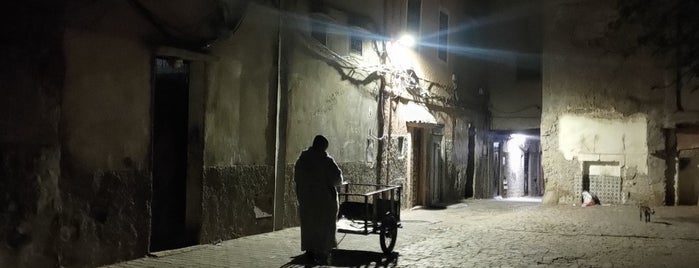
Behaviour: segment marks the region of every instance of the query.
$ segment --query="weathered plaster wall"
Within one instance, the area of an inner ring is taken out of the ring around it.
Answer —
[[[301,19],[289,21],[287,45],[288,66],[285,72],[288,89],[288,115],[286,131],[286,160],[287,164],[285,190],[284,226],[298,226],[296,195],[293,174],[294,164],[301,152],[310,146],[315,135],[324,135],[329,141],[328,153],[335,159],[343,173],[344,179],[352,183],[376,183],[377,127],[379,115],[377,115],[379,82],[375,76],[369,77],[369,72],[360,69],[351,72],[349,68],[342,68],[349,63],[367,66],[378,63],[378,58],[371,45],[371,40],[364,40],[362,55],[350,54],[349,47],[349,37],[347,33],[329,30],[325,46],[310,36],[310,24],[308,20]],[[339,9],[353,10],[345,3],[333,2],[312,11],[302,3],[295,7],[297,12],[303,13],[310,12],[315,16],[320,16],[317,12],[323,12],[322,18],[338,25],[356,26],[355,30],[363,31],[376,30],[356,28],[378,26],[362,23],[355,25],[349,24],[367,19]],[[366,5],[379,6],[370,10],[377,12],[383,9],[380,3],[372,1]],[[346,59],[337,61],[337,56]]]
[[[375,166],[378,142],[377,138],[378,132],[377,127],[379,116],[377,112],[379,83],[376,77],[369,77],[368,70],[359,70],[355,74],[339,66],[344,66],[346,62],[333,60],[332,54],[343,57],[356,64],[378,64],[378,57],[371,46],[371,40],[364,40],[362,46],[362,56],[349,53],[349,37],[346,33],[329,31],[325,47],[309,36],[310,26],[307,22],[299,22],[298,28],[303,30],[294,32],[295,50],[291,56],[292,70],[289,75],[289,115],[287,160],[293,163],[301,152],[310,146],[314,136],[321,133],[330,140],[328,152],[340,166],[346,180],[355,183],[376,183],[376,172],[371,172]],[[331,9],[325,11],[334,15],[329,18],[334,23],[341,25],[350,25],[350,14]]]
[[[264,232],[272,231],[272,221],[274,193],[275,118],[276,70],[277,36],[278,14],[268,7],[253,4],[247,9],[245,18],[235,32],[214,44],[208,52],[218,59],[209,64],[207,81],[208,87],[205,118],[204,170],[202,200],[202,222],[200,242],[204,243],[222,239],[229,239]]]
[[[665,161],[650,154],[664,149],[664,139],[662,130],[663,92],[651,88],[663,82],[663,73],[653,62],[649,56],[641,54],[625,59],[612,54],[602,54],[603,50],[588,41],[603,35],[607,23],[615,16],[612,3],[581,0],[577,1],[554,1],[545,3],[543,81],[543,109],[541,129],[544,173],[546,192],[543,201],[548,204],[580,202],[575,197],[581,189],[574,189],[575,182],[583,175],[584,162],[611,161],[620,165],[622,203],[639,203],[662,204],[665,192]]]
[[[205,166],[218,166],[273,163],[274,107],[273,99],[276,92],[276,78],[277,24],[276,15],[269,8],[257,5],[251,5],[243,21],[235,33],[215,44],[209,52],[219,59],[210,65],[208,78],[209,90],[207,94],[206,115],[206,133]]]
[[[204,175],[203,200],[203,217],[201,238],[202,244],[214,241],[231,239],[264,232],[272,231],[272,220],[274,189],[274,174],[272,166],[262,165],[243,165],[241,166],[211,167],[207,168]]]
[[[96,3],[72,1],[66,4],[10,4],[19,10],[11,20],[18,35],[17,43],[7,43],[5,49],[20,58],[3,61],[12,63],[7,73],[10,88],[2,91],[3,116],[0,125],[2,170],[1,178],[3,194],[2,223],[3,246],[0,252],[0,266],[94,266],[142,256],[148,252],[150,218],[151,180],[150,176],[151,84],[151,62],[158,45],[177,43],[177,38],[187,39],[192,32],[182,33],[176,38],[163,38],[142,15],[144,11],[125,2],[107,1]],[[186,16],[173,20],[171,15],[181,13],[185,5],[148,7],[175,28],[183,25],[198,25],[195,34],[213,33],[205,22],[211,6],[195,4],[186,5]],[[269,167],[254,166],[210,171],[212,179],[207,185],[207,190],[216,189],[222,195],[240,189],[222,181],[221,177],[242,176],[252,179],[270,177]],[[241,183],[241,187],[250,187],[253,198],[235,202],[249,205],[251,200],[260,200],[253,205],[269,211],[270,190],[266,188],[269,178],[258,181]],[[267,148],[256,143],[259,134],[253,133],[241,138],[252,146],[255,153],[246,155],[247,159],[264,163]],[[248,108],[258,105],[257,99],[243,95],[251,101],[240,105]],[[235,220],[248,217],[247,210],[239,209]],[[259,131],[258,124],[246,121],[243,126]],[[257,113],[251,116],[255,122],[269,114]],[[218,221],[205,232],[229,223]],[[213,159],[230,159],[234,157],[214,155]],[[270,74],[262,74],[268,82]],[[262,100],[267,101],[268,95],[263,95]]]
[[[7,61],[2,94],[4,112],[0,129],[2,140],[2,190],[11,192],[3,193],[3,249],[0,255],[0,266],[93,266],[146,254],[148,244],[149,186],[148,167],[150,79],[149,56],[147,49],[132,39],[150,29],[125,5],[114,4],[110,12],[99,17],[85,15],[86,10],[69,8],[59,2],[54,4],[9,3],[17,12],[10,19],[17,37],[3,49],[18,58]],[[131,18],[126,24],[121,19]]]
[[[60,229],[57,220],[63,204],[59,187],[61,149],[59,139],[60,106],[63,87],[63,75],[65,71],[62,38],[64,27],[60,3],[46,3],[34,6],[21,1],[4,1],[0,6],[0,10],[6,11],[0,19],[0,32],[5,38],[0,44],[0,82],[0,177],[0,267],[36,266],[41,267],[57,266],[59,262],[55,246],[61,243],[60,239],[54,236]]]
[[[320,134],[326,136],[330,143],[328,151],[338,162],[357,162],[376,161],[367,157],[368,144],[377,134],[377,103],[378,81],[370,81],[367,85],[357,84],[343,76],[347,74],[334,68],[334,63],[323,56],[324,53],[331,53],[304,34],[297,34],[298,48],[291,56],[291,70],[289,76],[289,109],[287,155],[287,160],[291,162],[295,161],[301,151],[310,146],[314,136]],[[368,48],[370,42],[365,42],[365,53],[367,58],[371,61],[371,53]],[[334,35],[329,35],[328,40],[333,39]]]
[[[680,96],[682,107],[685,111],[690,111],[695,113],[693,122],[697,121],[696,117],[698,117],[695,112],[699,112],[699,90],[693,90],[699,86],[699,79],[695,78],[693,81],[689,82],[685,85],[681,91]]]
[[[489,1],[489,13],[487,19],[490,23],[485,25],[488,44],[480,50],[481,56],[488,59],[488,84],[486,89],[490,96],[491,130],[511,130],[538,129],[541,121],[542,88],[541,75],[541,54],[542,19],[540,11],[541,1],[517,0],[518,1],[508,0],[504,1]]]
[[[63,199],[66,206],[60,219],[62,247],[74,249],[63,252],[61,258],[65,265],[102,264],[141,256],[148,251],[151,187],[149,160],[150,155],[151,49],[140,40],[142,36],[153,32],[150,26],[130,5],[114,3],[111,10],[101,17],[97,17],[84,10],[75,11],[72,17],[95,20],[88,26],[72,20],[64,36],[66,68],[61,117],[61,189],[65,195]]]

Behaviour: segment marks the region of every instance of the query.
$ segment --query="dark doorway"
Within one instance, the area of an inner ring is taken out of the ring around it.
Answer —
[[[473,187],[474,174],[475,164],[475,134],[476,130],[473,126],[469,126],[468,131],[468,154],[466,174],[466,181],[465,198],[469,198],[474,196]]]
[[[523,163],[524,163],[523,167],[524,173],[523,171],[524,181],[524,187],[523,191],[525,196],[529,196],[530,192],[529,193],[530,177],[529,166],[530,157],[530,153],[528,149],[524,152],[523,158],[524,156],[524,160]]]
[[[682,125],[677,127],[676,138],[677,161],[676,165],[677,171],[676,196],[678,205],[690,205],[694,206],[699,205],[699,127],[695,125],[687,126]]]
[[[501,147],[502,141],[496,141],[492,143],[492,148],[493,152],[492,157],[492,167],[493,175],[492,179],[494,192],[494,196],[503,196],[502,189],[503,185],[502,184],[503,181],[501,177],[502,165],[502,152]]]
[[[691,206],[699,205],[699,149],[691,149],[687,150],[682,150],[679,152],[678,171],[678,182],[677,186],[678,192],[678,205],[693,205]]]
[[[430,157],[429,175],[430,187],[429,185],[430,193],[430,200],[429,205],[438,205],[442,200],[442,194],[441,173],[440,175],[442,161],[441,156],[441,136],[434,135],[432,136],[431,151],[432,153]]]
[[[153,187],[151,234],[150,252],[183,247],[191,244],[186,241],[186,227],[185,223],[186,211],[186,189],[187,141],[189,90],[189,63],[180,59],[167,57],[159,57],[155,59],[154,73],[152,143],[152,165]]]
[[[412,202],[412,206],[424,205],[425,203],[425,170],[426,170],[424,152],[423,130],[417,127],[411,128],[409,130],[411,134],[412,144],[412,162],[411,164],[412,168],[411,181],[412,191],[411,196]]]

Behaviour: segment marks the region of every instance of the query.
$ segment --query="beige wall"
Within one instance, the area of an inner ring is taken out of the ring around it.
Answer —
[[[363,40],[363,55],[349,54],[349,30],[371,35],[369,30],[349,25],[348,14],[334,7],[331,3],[327,8],[327,14],[321,16],[334,25],[327,35],[327,45],[323,45],[310,36],[310,21],[303,19],[294,20],[289,36],[289,41],[293,49],[289,50],[288,96],[289,102],[286,155],[287,163],[294,163],[301,152],[310,146],[314,136],[320,134],[326,136],[330,142],[329,152],[339,163],[352,163],[375,162],[375,159],[367,159],[367,142],[377,136],[378,105],[377,100],[379,84],[375,77],[367,77],[373,71],[367,66],[376,66],[379,61],[370,40]],[[360,67],[353,70],[345,67]],[[302,9],[294,12],[304,12]],[[338,62],[337,57],[343,58]],[[352,180],[358,181],[359,177]]]
[[[609,2],[582,1],[552,1],[545,4],[543,74],[543,109],[541,129],[543,154],[543,161],[546,183],[545,203],[575,203],[581,189],[575,189],[584,173],[591,172],[583,170],[585,162],[616,162],[621,181],[621,200],[625,203],[640,203],[661,204],[664,200],[666,180],[665,175],[665,160],[650,154],[664,148],[665,140],[662,129],[664,104],[664,93],[651,88],[664,80],[663,70],[657,67],[648,55],[639,55],[625,59],[618,56],[601,54],[602,49],[587,42],[602,35],[613,8]],[[606,173],[593,167],[592,172]]]
[[[616,119],[592,118],[576,115],[560,115],[558,123],[558,150],[566,160],[591,161],[618,162],[620,167],[629,168],[634,168],[640,173],[648,175],[647,159],[648,155],[647,140],[647,126],[646,117],[641,114]]]
[[[247,9],[247,14],[236,32],[214,44],[209,53],[218,59],[209,65],[207,81],[208,86],[205,122],[205,166],[223,166],[259,164],[273,164],[275,102],[273,102],[277,86],[275,82],[276,73],[277,27],[277,13],[268,7],[253,4]]]
[[[65,228],[75,221],[82,222],[61,248],[79,249],[80,253],[67,250],[61,252],[69,262],[99,264],[119,259],[132,258],[147,251],[149,231],[147,205],[151,180],[149,176],[150,164],[150,136],[151,72],[152,48],[142,41],[142,37],[156,35],[153,28],[127,3],[111,3],[110,10],[100,16],[92,14],[91,10],[69,9],[69,21],[64,37],[64,48],[66,67],[61,114],[62,162],[61,182],[65,205],[62,224]],[[98,235],[101,224],[110,229]],[[95,216],[95,210],[105,214],[105,219]],[[104,256],[103,252],[112,252],[112,256]]]
[[[66,76],[63,100],[64,109],[62,113],[66,152],[85,169],[94,171],[122,169],[125,157],[131,159],[140,167],[147,170],[150,139],[150,110],[151,92],[150,85],[151,51],[140,43],[127,38],[100,33],[80,32],[69,30],[66,34]]]

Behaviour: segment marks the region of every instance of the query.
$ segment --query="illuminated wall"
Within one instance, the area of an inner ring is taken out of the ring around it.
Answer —
[[[543,202],[549,204],[568,203],[579,203],[580,192],[584,189],[595,189],[606,196],[607,202],[633,204],[638,203],[663,204],[667,179],[665,175],[666,161],[656,153],[665,149],[665,138],[663,132],[665,121],[664,112],[668,110],[665,92],[653,89],[654,85],[662,84],[665,80],[663,73],[648,55],[641,54],[626,58],[613,54],[602,55],[602,48],[590,45],[589,40],[600,37],[604,32],[613,4],[593,1],[551,1],[544,4],[543,80],[541,137],[546,191]]]

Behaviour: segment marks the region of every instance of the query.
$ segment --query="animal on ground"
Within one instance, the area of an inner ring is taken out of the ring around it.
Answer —
[[[651,215],[655,214],[654,213],[654,210],[648,206],[640,205],[639,208],[640,221],[644,221],[647,223],[651,221]]]

